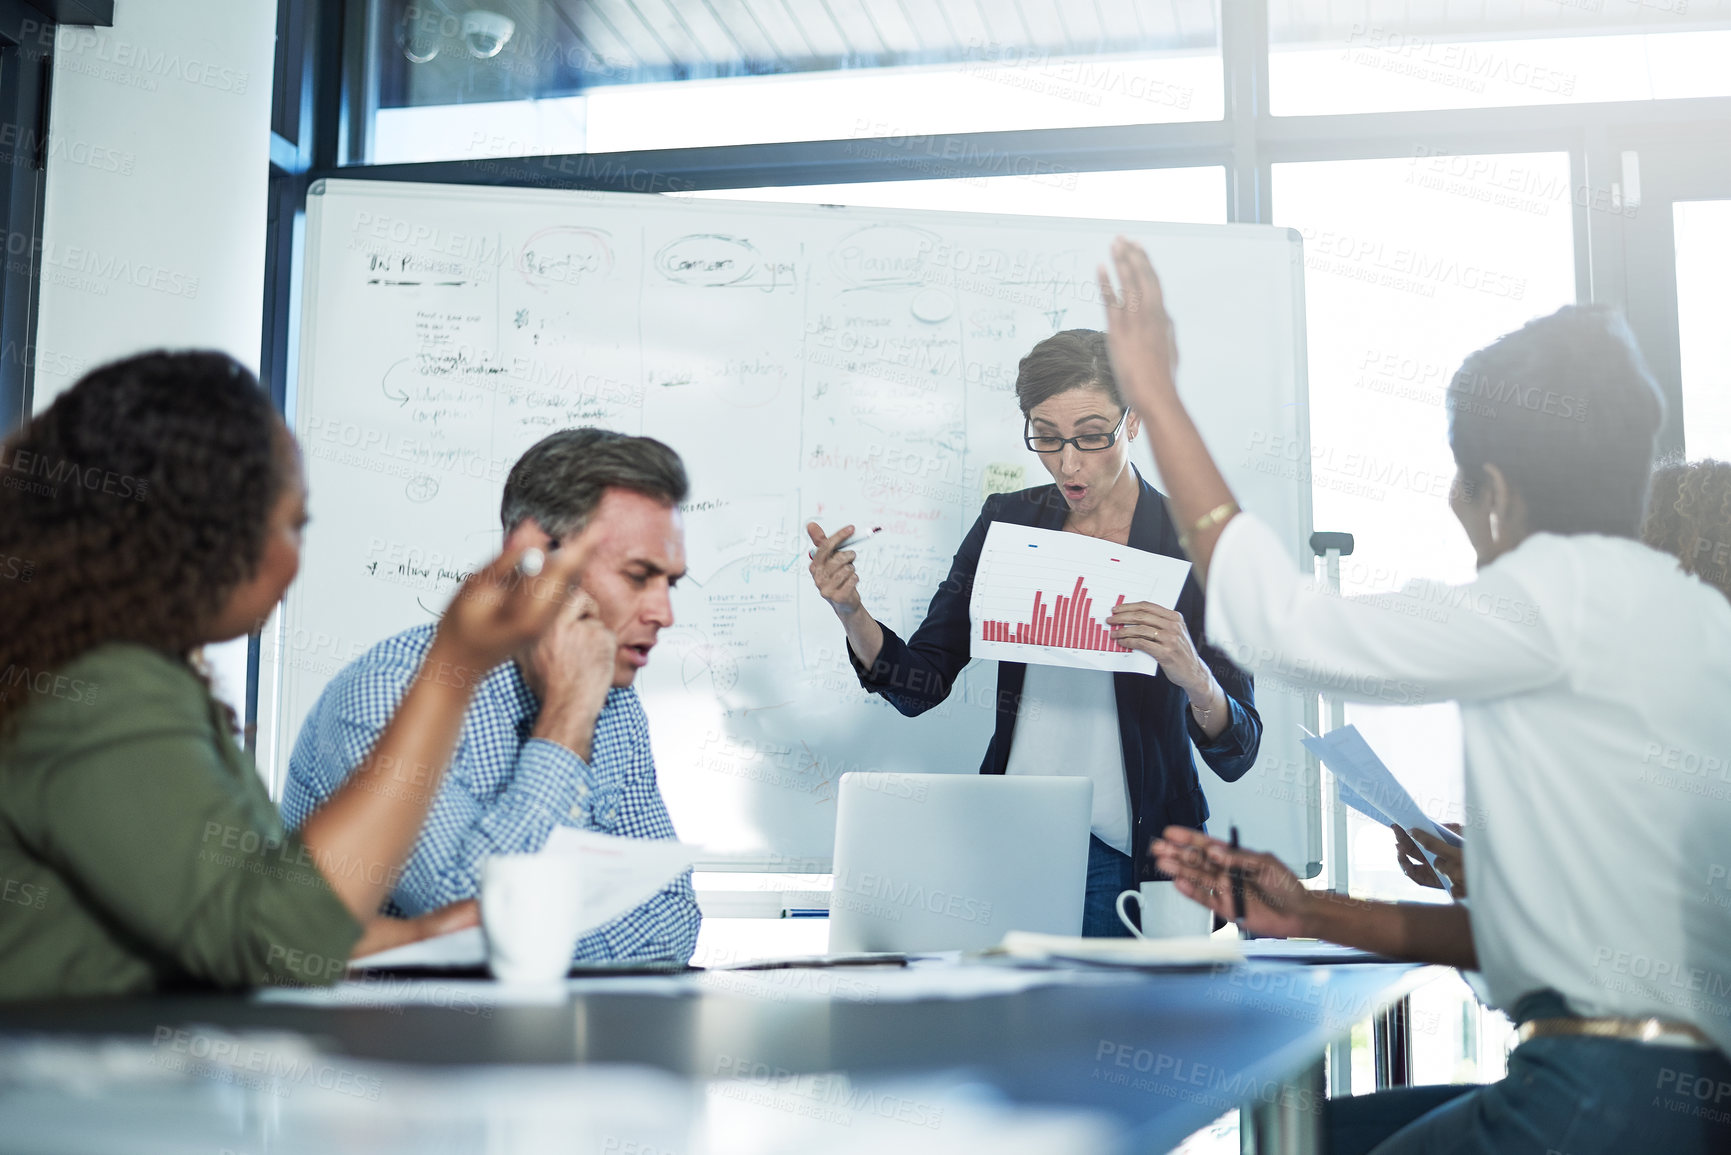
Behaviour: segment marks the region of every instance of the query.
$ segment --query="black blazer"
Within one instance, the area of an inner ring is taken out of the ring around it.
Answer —
[[[1117,673],[1113,675],[1131,812],[1132,851],[1137,881],[1160,876],[1147,846],[1169,823],[1201,830],[1210,812],[1191,756],[1191,740],[1221,779],[1234,782],[1249,770],[1258,752],[1262,725],[1254,704],[1252,678],[1204,640],[1204,597],[1193,577],[1187,578],[1175,608],[1184,618],[1198,652],[1225,690],[1232,718],[1217,740],[1209,741],[1187,710],[1187,697],[1164,674]],[[1069,508],[1054,484],[987,498],[979,517],[954,556],[949,576],[934,594],[924,621],[906,643],[886,626],[881,654],[868,671],[848,648],[862,687],[883,697],[905,715],[913,717],[942,702],[970,658],[970,600],[975,573],[990,522],[998,521],[1054,530],[1061,529]],[[995,728],[979,772],[1005,774],[1027,667],[1023,663],[999,662]],[[1139,477],[1140,491],[1127,544],[1135,548],[1184,559],[1164,496]]]

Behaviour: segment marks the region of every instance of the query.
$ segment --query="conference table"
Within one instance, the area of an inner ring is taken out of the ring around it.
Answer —
[[[1386,962],[1307,964],[1283,961],[1130,973],[1084,968],[1027,970],[935,960],[908,967],[861,967],[580,978],[521,999],[483,980],[374,976],[341,992],[288,992],[286,1002],[217,994],[0,1004],[0,1138],[6,1151],[222,1151],[585,1150],[651,1155],[688,1150],[957,1150],[963,1136],[1013,1135],[1028,1150],[1164,1152],[1234,1107],[1252,1107],[1259,1153],[1315,1150],[1323,1093],[1319,1065],[1325,1046],[1442,971]],[[714,1143],[716,1112],[752,1105],[839,1126],[790,1146]],[[710,1138],[694,1144],[691,1120],[709,1118]],[[560,1109],[534,1124],[546,1102]]]

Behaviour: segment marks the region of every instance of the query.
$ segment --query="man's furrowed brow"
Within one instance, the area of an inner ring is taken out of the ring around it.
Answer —
[[[645,576],[651,577],[666,575],[670,581],[676,581],[685,576],[688,570],[683,566],[673,571],[667,566],[653,559],[644,557],[630,559],[626,565],[642,569]]]

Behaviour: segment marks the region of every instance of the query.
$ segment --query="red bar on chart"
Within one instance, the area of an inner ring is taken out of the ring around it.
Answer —
[[[982,624],[982,637],[987,641],[1122,653],[1130,652],[1129,648],[1118,643],[1104,620],[1095,620],[1094,602],[1082,578],[1078,576],[1069,595],[1056,595],[1052,605],[1045,603],[1046,591],[1036,590],[1027,622],[987,621]],[[1112,605],[1114,610],[1125,603],[1126,595],[1119,595]]]

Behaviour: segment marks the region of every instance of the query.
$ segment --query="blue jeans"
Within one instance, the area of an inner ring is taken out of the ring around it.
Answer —
[[[1374,1155],[1610,1155],[1706,1155],[1731,1151],[1731,1061],[1719,1052],[1657,1046],[1607,1039],[1566,1036],[1538,1038],[1519,1045],[1510,1055],[1508,1075],[1496,1084],[1462,1089],[1422,1088],[1364,1096],[1358,1112],[1346,1107],[1350,1099],[1330,1108],[1331,1152],[1364,1151],[1363,1139],[1352,1139],[1351,1115],[1368,1123],[1371,1107],[1395,1133],[1371,1149]],[[1537,996],[1526,998],[1515,1017],[1549,1017],[1561,1003],[1558,999],[1533,1012],[1528,1008]],[[1412,1108],[1404,1120],[1396,1117],[1401,1106]]]
[[[1117,916],[1115,903],[1120,892],[1134,887],[1132,859],[1091,835],[1082,933],[1086,937],[1130,937],[1130,933]]]

